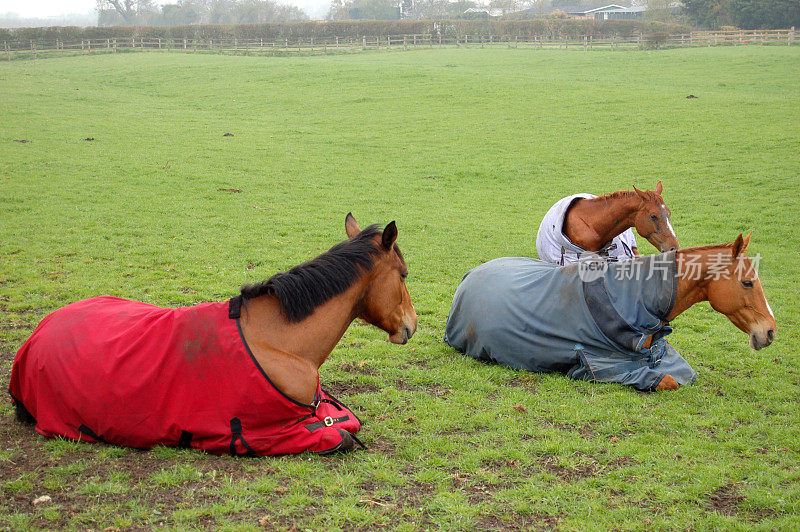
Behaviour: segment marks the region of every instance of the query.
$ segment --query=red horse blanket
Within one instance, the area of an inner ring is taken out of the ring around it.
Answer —
[[[360,430],[360,421],[349,409],[318,388],[314,404],[306,405],[292,400],[275,387],[251,353],[238,324],[241,299],[172,309],[106,296],[75,302],[48,315],[19,350],[13,365],[10,388],[13,402],[21,402],[37,421],[36,430],[45,437],[63,436],[75,440],[102,441],[121,446],[148,448],[158,445],[193,447],[213,453],[268,455],[336,450],[343,443],[343,430],[352,434]]]

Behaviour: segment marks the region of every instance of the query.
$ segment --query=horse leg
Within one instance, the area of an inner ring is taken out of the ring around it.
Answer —
[[[655,389],[655,391],[670,390],[676,390],[679,388],[679,384],[677,382],[670,374],[664,376]]]

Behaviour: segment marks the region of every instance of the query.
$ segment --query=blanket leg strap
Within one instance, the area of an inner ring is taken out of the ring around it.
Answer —
[[[237,456],[236,447],[236,441],[240,439],[243,445],[247,450],[245,456],[256,456],[256,454],[249,445],[243,436],[242,431],[242,425],[240,419],[237,417],[233,417],[230,422],[232,436],[230,446],[230,452],[232,456]]]
[[[193,437],[193,433],[183,430],[176,445],[180,448],[190,448]]]
[[[87,426],[82,424],[78,429],[78,431],[90,437],[96,441],[102,442],[106,443],[102,436],[97,435],[94,431]]]

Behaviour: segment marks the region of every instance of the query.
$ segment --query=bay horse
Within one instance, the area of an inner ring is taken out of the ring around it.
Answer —
[[[171,309],[105,296],[76,302],[47,315],[16,355],[9,388],[19,419],[34,423],[39,434],[142,448],[164,445],[192,447],[215,453],[270,455],[309,451],[325,453],[353,448],[361,425],[354,413],[319,387],[319,369],[356,317],[385,331],[392,343],[405,344],[415,333],[418,319],[405,284],[408,268],[396,243],[398,232],[394,221],[381,230],[376,224],[362,230],[350,212],[344,221],[348,239],[313,259],[260,283],[244,286],[239,295],[227,301]]]
[[[666,206],[662,196],[663,186],[660,180],[653,191],[642,191],[634,186],[632,191],[619,191],[599,196],[583,193],[562,198],[548,210],[541,223],[537,235],[537,252],[541,260],[562,265],[576,262],[583,253],[590,252],[622,260],[640,256],[631,228],[635,227],[638,233],[662,252],[678,249],[678,241],[670,220],[671,212]]]
[[[664,337],[672,331],[669,323],[694,304],[705,300],[748,335],[752,349],[760,349],[771,344],[775,337],[776,322],[751,259],[745,253],[750,237],[739,235],[734,243],[685,249],[626,261],[612,262],[600,259],[563,266],[523,257],[506,257],[485,263],[468,272],[455,293],[446,326],[445,341],[454,348],[477,359],[496,362],[513,368],[541,372],[559,371],[579,380],[621,383],[644,391],[672,390],[696,380],[696,373]]]

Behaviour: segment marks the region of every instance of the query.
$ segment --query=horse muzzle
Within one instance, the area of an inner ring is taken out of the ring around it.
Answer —
[[[398,344],[406,344],[410,338],[414,335],[417,327],[416,315],[413,320],[405,321],[395,333],[389,336],[389,341]]]
[[[750,347],[756,350],[759,350],[770,345],[774,341],[775,335],[775,328],[770,328],[763,331],[755,332],[751,332],[750,337]]]

